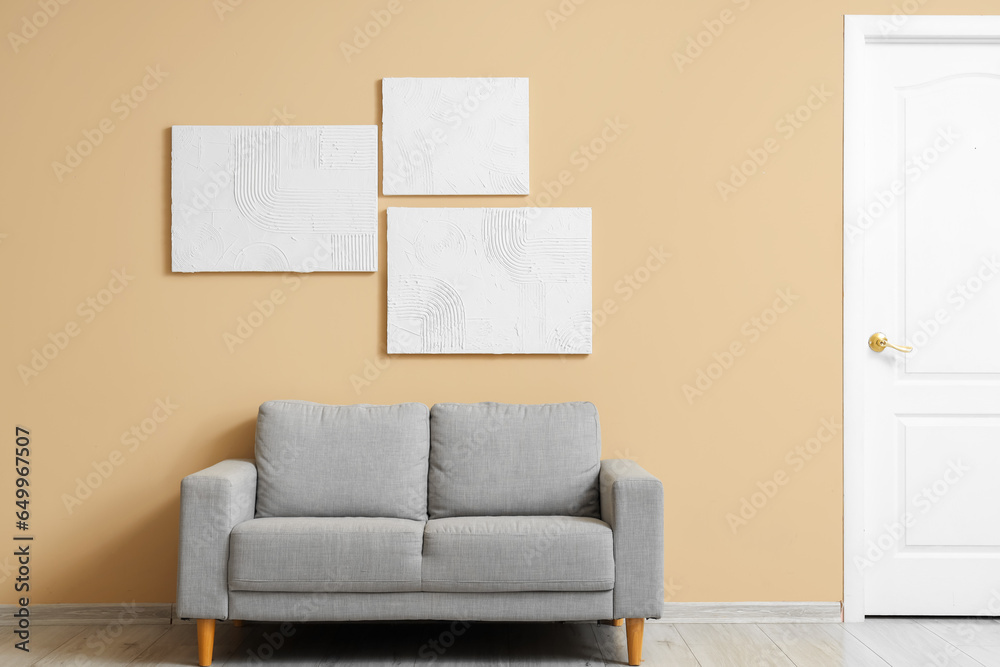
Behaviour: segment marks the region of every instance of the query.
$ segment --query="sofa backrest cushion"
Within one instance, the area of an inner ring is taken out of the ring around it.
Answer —
[[[388,517],[426,521],[426,510],[429,433],[428,408],[422,404],[332,406],[302,401],[269,401],[259,407],[255,446],[258,475],[256,517]]]
[[[430,412],[431,434],[428,509],[431,519],[459,516],[567,515],[599,518],[600,429],[597,410],[590,402],[542,405],[519,405],[490,403],[468,404],[435,404]]]

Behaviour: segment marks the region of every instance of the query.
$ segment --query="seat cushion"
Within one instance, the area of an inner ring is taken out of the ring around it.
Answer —
[[[329,518],[306,517],[255,519],[238,524],[230,536],[229,590],[301,592],[411,592],[420,590],[421,556],[424,522],[390,518]]]
[[[460,516],[566,515],[599,518],[600,429],[597,411],[593,404],[580,402],[542,405],[515,405],[492,403],[466,404],[435,404],[430,412],[431,434],[428,508],[431,519]]]
[[[614,588],[614,569],[612,531],[606,523],[592,518],[557,516],[507,516],[503,517],[455,517],[428,521],[425,527],[422,574],[422,590],[429,592],[603,591]]]
[[[258,472],[256,517],[388,517],[425,521],[429,436],[428,409],[422,404],[334,406],[298,401],[271,401],[260,406],[257,424],[255,453]]]

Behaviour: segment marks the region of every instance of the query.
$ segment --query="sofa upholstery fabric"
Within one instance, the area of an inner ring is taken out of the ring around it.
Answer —
[[[597,410],[590,402],[539,405],[513,405],[494,403],[464,404],[435,404],[431,410],[431,443],[428,497],[429,516],[433,519],[462,516],[491,516],[560,515],[599,518],[600,431]]]
[[[385,406],[332,406],[300,401],[271,401],[259,406],[255,449],[258,474],[256,517],[384,517],[417,520],[426,520],[427,473],[429,440],[427,407],[422,404],[413,403]]]
[[[297,401],[274,401],[262,404],[258,417],[255,461],[229,460],[183,478],[176,613],[182,618],[275,621],[581,621],[612,618],[660,618],[664,601],[663,484],[631,460],[600,460],[601,439],[597,411],[590,402],[543,405],[437,404],[429,411],[423,404],[332,406]]]
[[[597,519],[578,517],[521,516],[517,517],[457,517],[432,520],[427,523],[424,539],[422,576],[422,590],[432,592],[599,591],[613,589],[614,571],[612,533],[608,525]]]
[[[612,618],[613,591],[581,592],[455,593],[416,592],[408,593],[317,593],[313,594],[246,591],[231,591],[229,604],[233,618],[260,621],[421,621],[428,620],[522,622],[588,621]]]
[[[633,461],[624,459],[602,460],[601,475],[601,493],[602,517],[612,528],[614,535],[615,580],[614,597],[615,618],[661,618],[664,596],[664,580],[663,487],[661,482]]]
[[[229,590],[300,592],[353,592],[420,591],[421,557],[424,522],[392,518],[318,517],[282,518],[256,519],[239,524],[233,529],[230,546]]]
[[[224,619],[228,617],[227,566],[230,555],[230,533],[236,525],[253,517],[257,479],[257,469],[251,460],[226,460],[184,478],[181,483],[180,499],[181,503],[178,564],[177,613],[182,618],[215,618]]]

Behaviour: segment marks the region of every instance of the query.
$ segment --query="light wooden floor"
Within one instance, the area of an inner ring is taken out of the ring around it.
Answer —
[[[475,624],[460,636],[451,635],[448,624],[303,624],[282,626],[278,624],[249,624],[241,628],[219,623],[216,632],[215,665],[393,665],[526,665],[597,666],[626,664],[624,628],[590,624]],[[862,624],[646,624],[643,665],[688,667],[820,667],[848,665],[862,667],[1000,667],[1000,623],[986,619],[870,619]],[[11,634],[5,630],[0,662],[5,667],[38,666],[165,665],[197,665],[194,624],[169,625],[85,626],[41,626],[32,628],[31,653],[14,650]]]

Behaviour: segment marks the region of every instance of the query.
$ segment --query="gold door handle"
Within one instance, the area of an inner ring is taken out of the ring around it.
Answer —
[[[868,341],[869,346],[873,351],[881,353],[886,347],[891,348],[900,352],[907,353],[911,352],[913,348],[909,346],[900,346],[890,343],[884,333],[878,332],[871,335]]]

